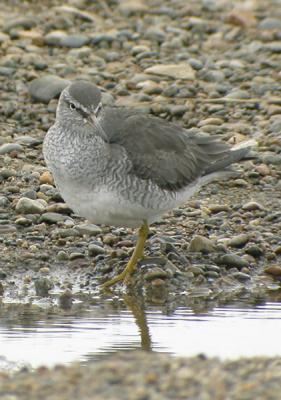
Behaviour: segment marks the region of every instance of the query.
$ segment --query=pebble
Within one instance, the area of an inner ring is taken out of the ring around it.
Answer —
[[[203,236],[197,235],[195,235],[192,239],[189,245],[189,251],[192,252],[214,252],[216,247],[214,243],[209,239]]]
[[[168,276],[167,272],[162,269],[163,268],[158,267],[154,267],[152,268],[144,274],[144,279],[147,281],[151,281],[157,279],[167,279],[168,277]]]
[[[49,224],[55,224],[59,222],[63,221],[68,217],[62,214],[57,213],[53,212],[47,212],[42,214],[39,220],[39,222],[45,222]]]
[[[37,296],[44,297],[48,297],[49,295],[49,291],[52,289],[53,285],[52,281],[49,279],[45,277],[43,278],[39,278],[35,280],[35,291]]]
[[[161,64],[152,66],[153,67],[146,68],[144,72],[148,74],[158,75],[167,77],[175,79],[190,80],[194,80],[195,78],[195,72],[192,67],[188,64],[184,64],[169,64],[165,65]]]
[[[208,209],[211,213],[215,214],[221,212],[229,212],[231,210],[229,206],[228,205],[220,204],[210,204],[209,206],[208,204]]]
[[[23,147],[19,144],[15,143],[6,143],[0,146],[0,155],[2,155],[14,152],[19,152],[23,151]]]
[[[98,245],[91,243],[90,243],[88,247],[89,256],[94,257],[101,254],[105,254],[106,250],[102,247]]]
[[[67,253],[64,251],[62,250],[58,252],[57,255],[57,259],[61,261],[69,260],[67,259],[69,258]]]
[[[254,244],[255,245],[249,245],[245,250],[246,253],[256,258],[261,257],[264,253],[263,249],[259,246]]]
[[[76,34],[68,35],[64,32],[60,31],[55,31],[47,34],[44,38],[44,40],[45,44],[53,46],[57,46],[73,48],[79,48],[89,43],[90,42],[90,38],[82,34]]]
[[[23,197],[18,200],[15,209],[17,213],[26,214],[40,214],[44,212],[45,211],[45,207],[42,203],[42,202],[38,200],[34,200],[27,197]]]
[[[64,292],[60,294],[58,299],[59,303],[59,305],[62,309],[67,310],[71,308],[74,300],[73,297],[73,295],[70,289],[69,288],[64,291]]]
[[[102,229],[98,226],[93,224],[82,224],[74,226],[76,227],[74,228],[82,235],[96,236],[102,233]]]
[[[46,75],[35,79],[30,83],[29,88],[29,93],[33,99],[40,102],[47,103],[53,98],[58,96],[61,92],[70,82],[70,81],[59,77],[55,75]]]
[[[241,234],[232,238],[227,241],[226,242],[227,245],[231,247],[235,247],[239,248],[243,247],[248,243],[249,239],[249,235],[245,234]]]
[[[3,234],[8,234],[12,233],[17,232],[17,230],[15,226],[8,224],[1,224],[0,227],[0,232],[1,236]]]
[[[84,253],[78,252],[71,252],[69,255],[69,259],[70,261],[82,258],[86,258],[85,257]]]
[[[241,272],[235,272],[230,275],[239,281],[242,282],[244,282],[251,279],[251,276],[248,274]]]
[[[281,19],[274,18],[270,17],[267,17],[262,20],[258,26],[259,29],[264,30],[281,30]]]
[[[43,172],[40,176],[40,184],[46,184],[54,186],[54,180],[52,174],[48,171]]]
[[[245,267],[249,267],[249,262],[246,260],[235,254],[227,254],[220,256],[217,261],[218,263],[219,264],[224,265],[230,268],[235,267],[239,269],[241,269]]]
[[[273,265],[273,266],[266,267],[264,270],[264,272],[273,276],[280,277],[281,277],[281,267],[277,265]]]
[[[249,211],[260,210],[264,210],[264,208],[260,203],[253,201],[252,201],[245,203],[242,207],[243,210]]]

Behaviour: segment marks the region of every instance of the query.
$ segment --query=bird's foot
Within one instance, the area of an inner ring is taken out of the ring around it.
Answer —
[[[137,243],[131,258],[123,272],[102,284],[101,288],[103,289],[107,289],[119,282],[122,281],[126,285],[128,285],[131,279],[132,274],[135,270],[138,260],[143,257],[144,248],[145,242],[147,238],[149,230],[147,222],[145,221],[143,225],[139,230],[139,235]]]

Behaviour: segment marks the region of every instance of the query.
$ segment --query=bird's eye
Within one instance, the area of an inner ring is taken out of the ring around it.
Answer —
[[[70,109],[72,110],[76,110],[76,108],[75,104],[71,102],[69,105]]]

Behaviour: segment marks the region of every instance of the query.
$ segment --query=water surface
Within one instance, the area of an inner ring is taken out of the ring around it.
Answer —
[[[5,363],[26,364],[36,367],[43,364],[50,366],[60,363],[66,364],[75,361],[85,362],[92,359],[98,359],[119,350],[131,350],[140,349],[151,351],[164,352],[179,356],[191,356],[203,353],[208,356],[217,356],[223,359],[244,356],[281,356],[281,344],[280,340],[281,324],[281,303],[270,302],[251,308],[232,306],[216,308],[207,312],[197,313],[188,308],[180,308],[170,315],[166,315],[158,309],[151,307],[144,312],[140,307],[133,303],[123,308],[110,308],[99,305],[92,306],[81,315],[51,315],[47,318],[37,318],[33,314],[31,319],[26,315],[16,320],[2,318],[0,324],[0,368],[5,368]]]

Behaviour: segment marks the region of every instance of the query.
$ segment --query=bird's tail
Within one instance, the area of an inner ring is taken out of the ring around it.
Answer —
[[[250,152],[252,148],[252,146],[256,145],[256,141],[254,140],[247,140],[249,141],[242,142],[232,147],[227,156],[217,161],[209,166],[206,170],[204,176],[212,174],[216,172],[225,172],[227,171],[234,172],[226,169],[232,164],[238,162],[242,160],[250,159],[254,158],[250,155]]]

